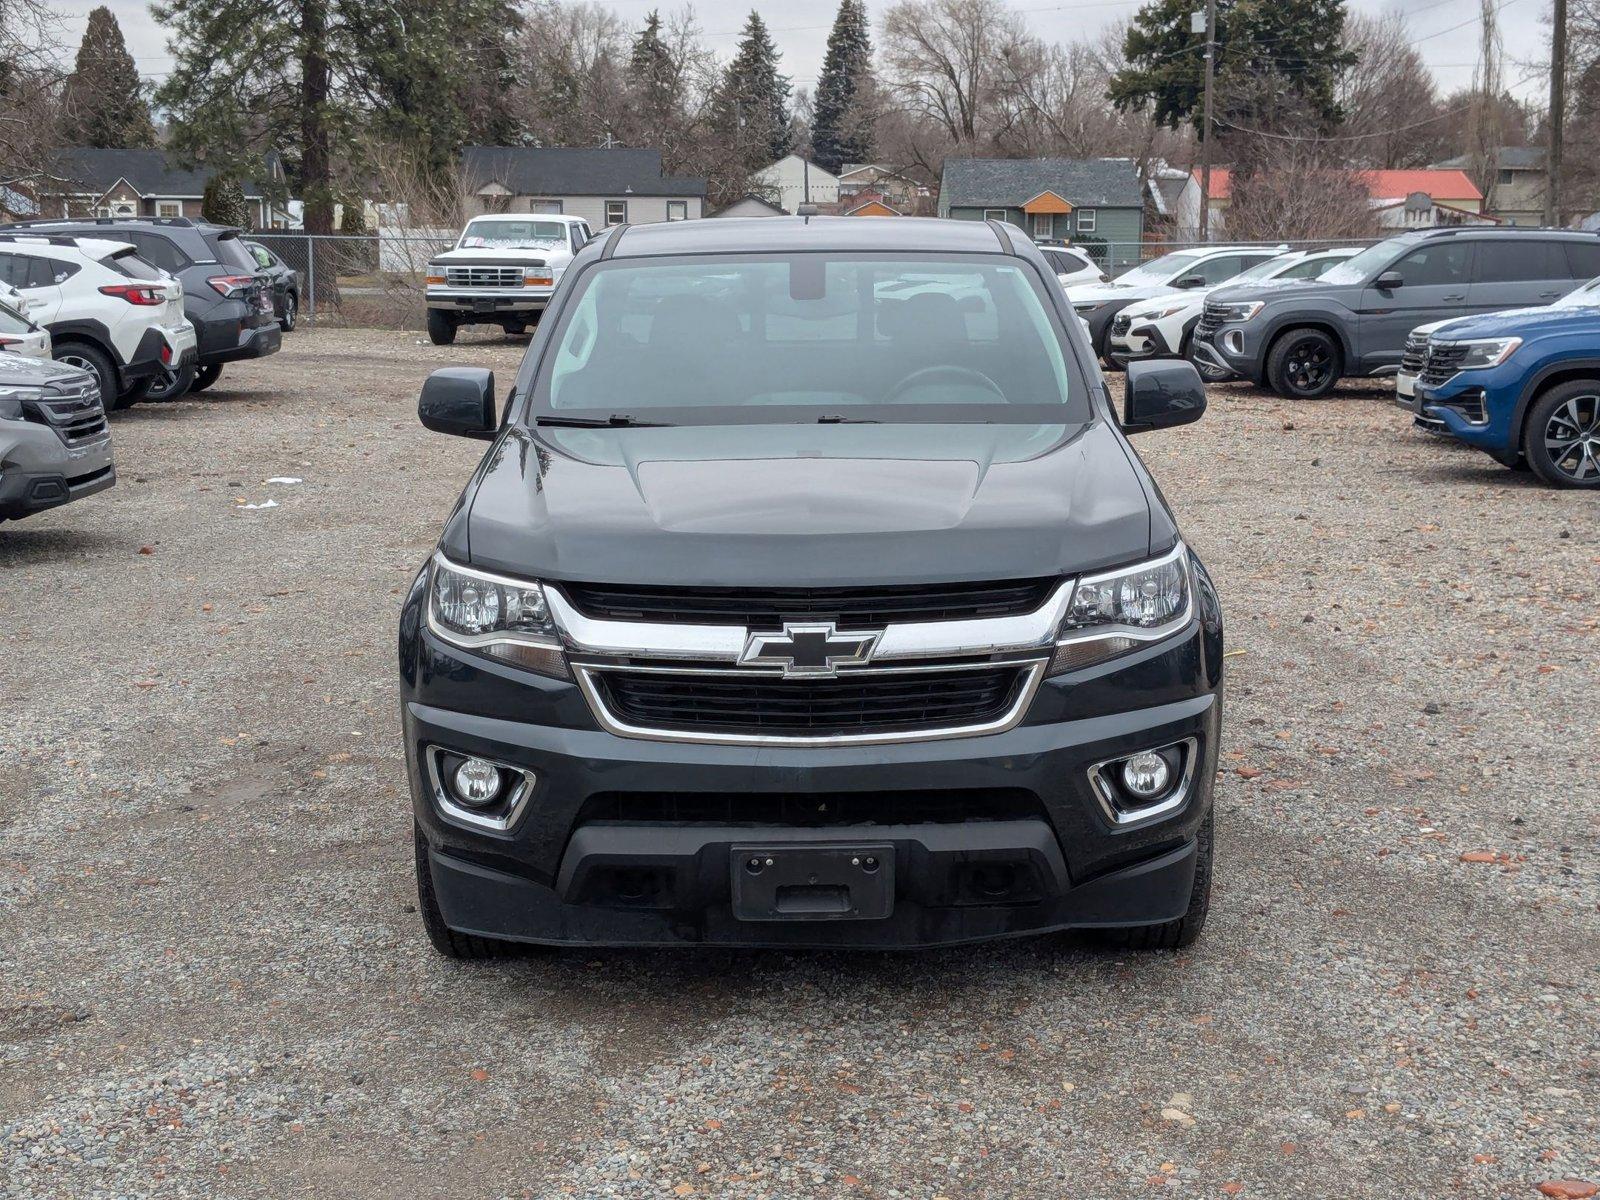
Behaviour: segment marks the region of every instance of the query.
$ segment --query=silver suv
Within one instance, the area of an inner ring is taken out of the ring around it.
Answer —
[[[22,517],[102,491],[116,482],[111,439],[96,377],[88,371],[62,363],[0,351],[0,521]]]

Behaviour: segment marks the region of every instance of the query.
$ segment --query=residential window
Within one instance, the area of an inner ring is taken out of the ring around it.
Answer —
[[[1080,233],[1096,231],[1097,209],[1077,209],[1077,229]]]
[[[609,200],[606,203],[605,216],[607,227],[627,223],[627,202],[623,200]]]
[[[1497,183],[1504,185],[1508,185],[1514,182],[1515,176],[1513,171],[1509,169],[1500,169],[1497,173]]]
[[[175,218],[182,216],[182,207],[181,202],[167,201],[157,201],[156,216],[163,218]]]
[[[535,199],[530,202],[530,214],[563,214],[563,201],[559,199]]]
[[[987,221],[991,220],[1003,222],[1008,221],[1008,210],[1001,208],[983,209],[983,219]]]
[[[667,221],[682,221],[688,219],[687,208],[687,201],[667,201]]]
[[[1034,238],[1048,238],[1053,235],[1052,214],[1037,213],[1032,215],[1033,234]]]

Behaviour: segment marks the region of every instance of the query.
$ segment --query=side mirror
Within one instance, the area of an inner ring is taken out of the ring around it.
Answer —
[[[1374,286],[1382,290],[1390,290],[1401,287],[1404,281],[1402,275],[1397,271],[1390,270],[1380,274],[1374,282]]]
[[[448,367],[434,370],[423,383],[418,406],[419,419],[426,428],[438,432],[481,439],[492,439],[498,426],[493,372],[487,368],[467,367]]]
[[[1196,275],[1191,275],[1181,278],[1175,282],[1175,286],[1180,289],[1192,289],[1206,286],[1206,282],[1203,277]]]
[[[1193,423],[1203,415],[1207,404],[1205,387],[1194,365],[1186,360],[1163,359],[1130,362],[1127,367],[1122,427],[1126,434]]]

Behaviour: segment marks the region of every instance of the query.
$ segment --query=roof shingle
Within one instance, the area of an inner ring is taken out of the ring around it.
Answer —
[[[1091,159],[1045,158],[1025,159],[947,158],[942,166],[941,203],[956,207],[1018,207],[1046,190],[1054,192],[1078,207],[1141,207],[1142,199],[1141,186],[1133,164],[1129,159]]]
[[[622,196],[628,194],[659,196],[706,196],[706,182],[702,179],[664,175],[660,151],[652,149],[612,149],[472,146],[462,150],[462,170],[473,191],[496,181],[518,195]]]

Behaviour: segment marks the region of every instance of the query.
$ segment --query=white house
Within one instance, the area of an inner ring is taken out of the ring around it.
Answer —
[[[707,183],[702,179],[665,175],[659,150],[518,147],[466,147],[462,153],[462,176],[473,199],[469,216],[488,212],[557,213],[583,217],[594,231],[612,225],[695,219],[703,217]]]
[[[753,181],[772,195],[786,212],[794,214],[800,204],[835,205],[840,198],[840,182],[839,178],[796,154],[791,154],[753,175]]]

